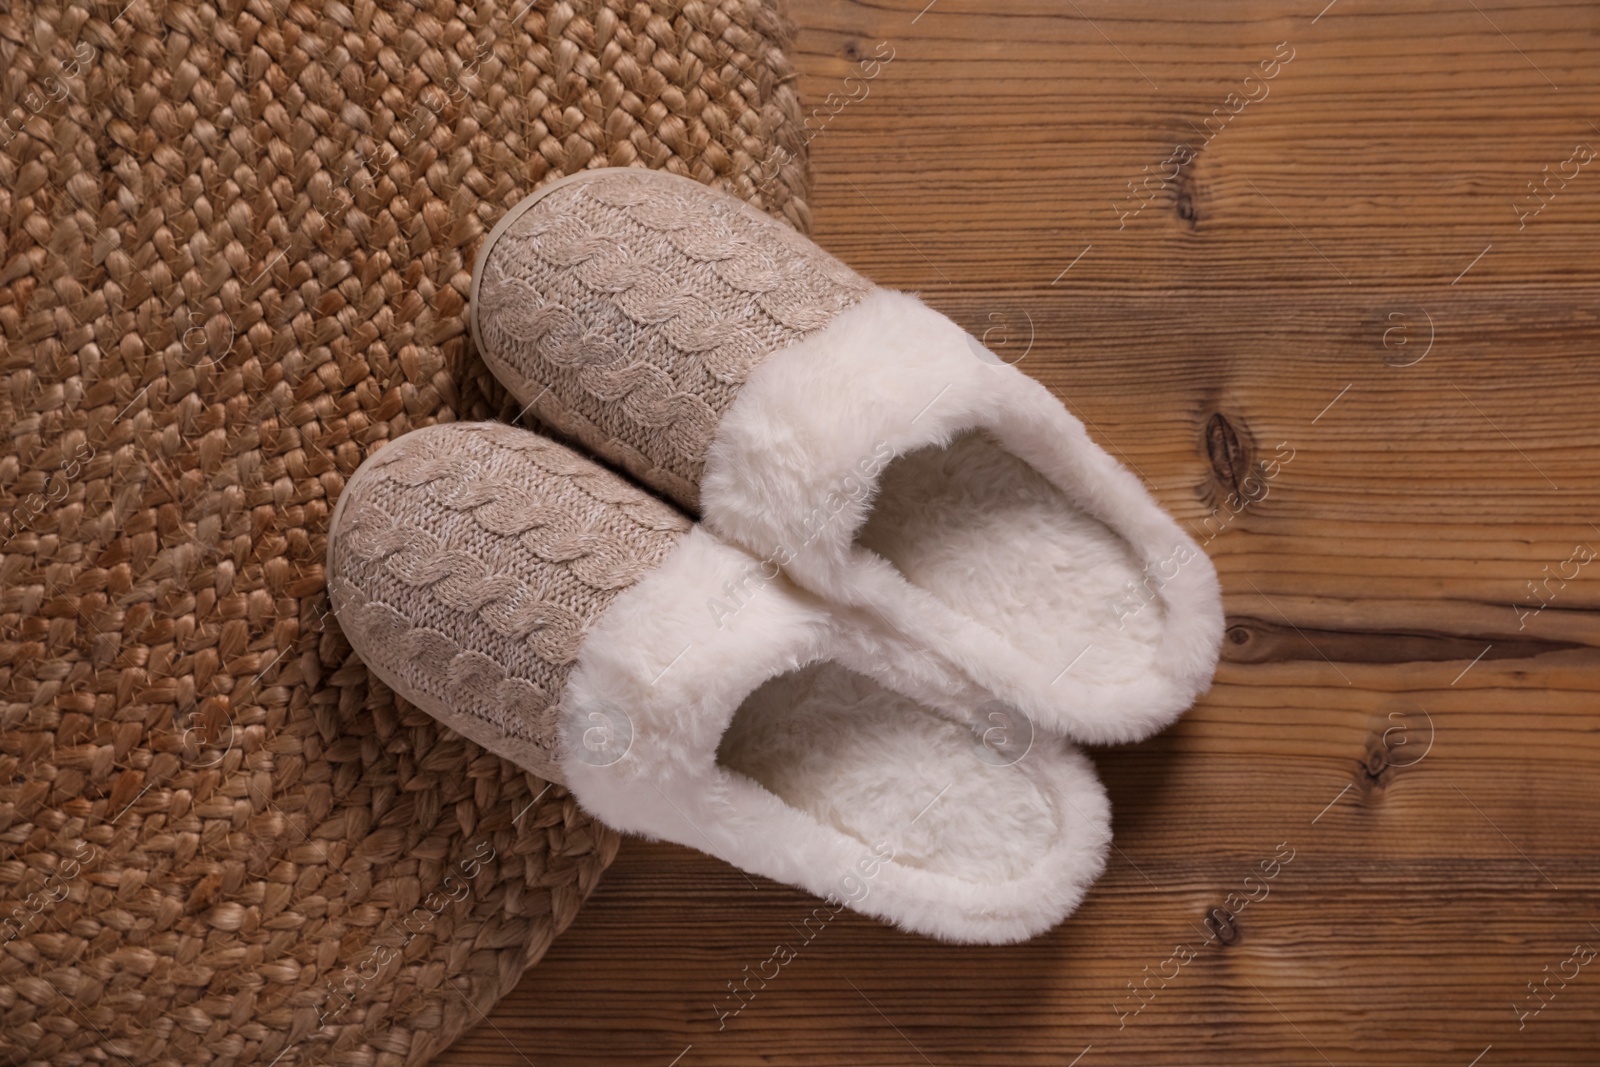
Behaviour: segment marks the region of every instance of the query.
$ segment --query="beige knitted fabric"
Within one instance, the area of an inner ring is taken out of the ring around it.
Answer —
[[[698,482],[715,428],[752,369],[772,353],[819,329],[871,291],[873,285],[789,227],[725,193],[662,172],[632,169],[592,170],[530,199],[484,256],[473,312],[481,353],[493,371],[539,418],[693,511],[698,509]]]
[[[620,593],[662,562],[690,524],[686,518],[617,475],[535,433],[496,423],[440,424],[404,435],[364,464],[349,481],[330,533],[329,566],[331,594],[342,629],[363,661],[401,695],[464,734],[548,780],[561,781],[557,764],[557,703],[588,628]]]

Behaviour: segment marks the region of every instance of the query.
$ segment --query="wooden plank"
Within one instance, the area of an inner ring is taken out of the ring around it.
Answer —
[[[849,0],[796,0],[803,96],[820,103],[882,42],[895,56],[813,141],[817,240],[883,284],[915,290],[1055,391],[1202,541],[1220,569],[1232,629],[1215,688],[1174,729],[1144,744],[1094,753],[1114,803],[1117,852],[1077,916],[1045,937],[1011,947],[942,946],[843,912],[734,1018],[727,984],[758,967],[815,907],[813,899],[678,847],[631,840],[572,930],[443,1064],[1149,1064],[1591,1065],[1600,1061],[1600,962],[1578,965],[1577,947],[1600,948],[1600,563],[1541,586],[1583,543],[1600,549],[1600,363],[1599,174],[1584,166],[1527,219],[1528,185],[1600,139],[1600,7],[1582,0],[1368,3],[945,0],[869,5]],[[1294,58],[1208,143],[1194,131],[1285,40]],[[1282,844],[1295,856],[1220,935],[1202,925]],[[1188,142],[1195,158],[1126,221],[1128,186]],[[1194,955],[1141,1004],[1128,985],[1172,970],[1179,945]],[[1226,501],[1255,472],[1264,489],[1235,515]],[[1281,442],[1295,457],[1262,479]]]

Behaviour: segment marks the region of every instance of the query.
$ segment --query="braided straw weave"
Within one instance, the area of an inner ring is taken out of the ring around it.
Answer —
[[[617,845],[567,797],[399,702],[355,657],[330,615],[322,562],[331,507],[365,455],[416,426],[517,412],[470,350],[463,311],[475,249],[500,214],[543,181],[593,165],[660,167],[722,187],[803,228],[803,141],[777,14],[757,0],[662,3],[495,0],[21,2],[0,6],[0,366],[0,1037],[0,1062],[38,1064],[420,1064],[479,1018],[574,917]]]

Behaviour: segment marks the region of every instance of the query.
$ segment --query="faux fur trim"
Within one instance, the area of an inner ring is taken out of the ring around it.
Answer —
[[[1209,686],[1221,646],[1223,618],[1216,572],[1199,546],[1159,507],[1137,478],[1117,464],[1045,388],[991,355],[957,326],[910,295],[880,289],[806,339],[769,357],[751,376],[719,426],[702,478],[702,520],[709,530],[782,567],[799,584],[833,603],[853,605],[879,615],[915,649],[929,650],[1048,727],[1085,742],[1116,743],[1144,738],[1170,723]],[[1076,510],[1055,523],[1030,513],[1008,528],[972,509],[973,530],[988,521],[982,543],[949,532],[964,518],[937,500],[885,501],[885,469],[899,458],[948,475],[951,464],[927,449],[960,451],[991,453],[967,462],[968,491],[981,496],[986,469],[1020,460]],[[925,573],[948,576],[941,594],[919,584],[861,540],[876,512],[890,505],[918,518],[884,537]],[[1080,547],[1086,560],[1126,551],[1116,596],[1106,596],[1092,567],[1058,585],[1041,559],[1070,559]],[[1122,548],[1085,534],[1086,523],[1103,524]],[[917,543],[915,522],[940,526],[932,544]],[[1048,611],[1028,601],[1043,593],[1061,602]],[[1083,602],[1076,613],[1060,607],[1074,597]],[[974,431],[998,448],[970,441]]]
[[[564,696],[562,769],[569,788],[586,809],[615,828],[686,845],[916,932],[950,941],[1004,943],[1038,934],[1068,915],[1103,868],[1110,827],[1109,804],[1088,760],[1059,738],[1038,737],[1022,757],[1003,767],[982,758],[962,717],[972,717],[978,694],[905,667],[878,632],[815,601],[740,551],[696,527],[658,569],[618,597],[588,635]],[[817,718],[788,714],[784,701],[805,701],[811,693]]]

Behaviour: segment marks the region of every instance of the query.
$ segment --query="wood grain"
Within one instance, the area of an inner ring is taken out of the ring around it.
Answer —
[[[680,848],[631,840],[572,930],[443,1064],[1082,1064],[1592,1065],[1600,1061],[1600,963],[1571,963],[1577,945],[1600,948],[1600,560],[1533,593],[1581,544],[1600,548],[1599,164],[1547,189],[1539,215],[1519,220],[1517,203],[1584,144],[1600,147],[1600,7],[1591,2],[1333,3],[975,0],[873,4],[795,0],[802,97],[819,104],[883,41],[895,56],[813,141],[817,240],[883,284],[915,290],[1046,384],[1204,540],[1221,573],[1231,629],[1216,687],[1172,730],[1145,744],[1095,753],[1115,806],[1116,848],[1108,872],[1073,919],[1046,937],[1008,948],[943,946],[843,913],[722,1030],[713,1006],[813,909],[812,899]],[[1294,57],[1209,143],[1195,131],[1286,40]],[[1230,923],[1204,924],[1282,844],[1295,856]],[[1126,221],[1128,188],[1187,143],[1194,157]],[[1283,442],[1295,456],[1236,517],[1225,502]],[[1178,945],[1194,953],[1136,1015],[1129,984],[1171,970]],[[1538,1015],[1527,984],[1578,967],[1578,977],[1549,983]]]

